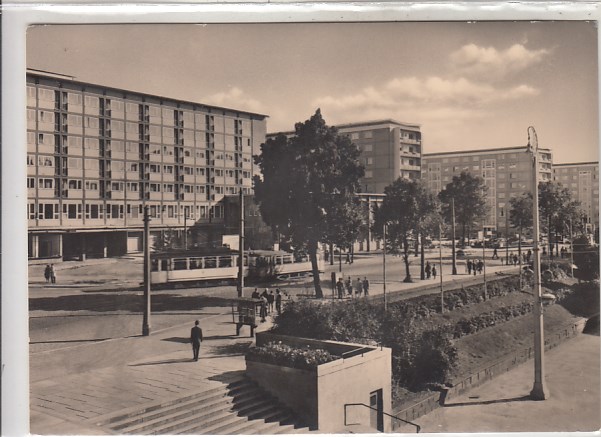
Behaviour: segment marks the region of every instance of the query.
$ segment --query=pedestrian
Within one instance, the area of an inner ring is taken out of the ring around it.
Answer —
[[[526,253],[522,253],[522,259],[523,263],[526,263]]]
[[[328,262],[329,260],[329,251],[326,249],[324,253],[325,262]]]
[[[47,284],[48,282],[49,284],[51,277],[51,269],[49,264],[47,264],[44,271],[44,276]]]
[[[261,292],[260,298],[265,298],[267,301],[268,292],[268,288],[265,288],[265,289],[262,294]]]
[[[51,283],[54,284],[56,283],[56,271],[53,264],[51,264],[50,267],[50,269]]]
[[[276,288],[275,305],[278,316],[279,315],[281,314],[281,309],[282,297],[279,288],[277,290]]]
[[[363,289],[362,280],[359,278],[358,277],[355,283],[356,296],[359,297],[361,296]]]
[[[271,290],[267,297],[268,303],[268,311],[269,313],[273,312],[274,308],[275,296],[273,293],[273,290]]]
[[[350,258],[350,254],[348,253],[347,252],[346,257],[345,264],[350,264],[351,262]]]
[[[493,255],[492,254],[492,259],[496,259],[500,258],[498,256],[497,248],[494,248]]]
[[[527,258],[527,262],[530,263],[532,255],[532,251],[529,249],[526,256]]]
[[[267,306],[268,304],[266,295],[261,295],[261,302],[260,311],[261,323],[265,322],[266,321],[267,311]]]
[[[349,276],[346,280],[346,286],[347,294],[352,296],[352,286],[350,277]]]
[[[467,265],[468,275],[471,275],[473,267],[473,264],[471,260],[468,260]]]
[[[518,257],[515,253],[513,256],[513,260],[514,266],[518,266],[517,265],[519,261]]]
[[[431,266],[429,260],[426,264],[425,268],[426,278],[429,279],[430,279],[431,273]]]
[[[344,295],[344,284],[342,278],[338,278],[338,282],[336,283],[336,287],[339,299],[342,299]]]
[[[365,296],[368,296],[369,294],[369,285],[370,285],[368,280],[367,277],[364,277],[363,284],[363,292]]]
[[[203,341],[203,335],[202,330],[199,325],[199,320],[196,320],[194,323],[195,326],[191,328],[190,342],[191,342],[193,350],[193,360],[198,362],[201,342]]]
[[[251,298],[255,299],[259,299],[260,297],[259,293],[256,287],[251,295]]]
[[[437,273],[436,267],[434,264],[432,267],[432,275],[434,280],[436,279]]]
[[[483,260],[478,260],[478,273],[481,274],[482,274],[483,268],[484,265]]]

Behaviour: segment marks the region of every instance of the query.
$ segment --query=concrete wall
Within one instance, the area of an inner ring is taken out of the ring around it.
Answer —
[[[371,393],[377,390],[382,390],[383,412],[391,414],[391,349],[374,346],[273,335],[269,333],[257,333],[257,346],[261,346],[273,341],[279,341],[292,347],[320,349],[324,349],[335,355],[350,354],[349,358],[343,358],[321,365],[313,372],[247,361],[247,374],[264,388],[290,407],[311,426],[317,427],[320,432],[336,433],[345,429],[345,404],[361,403],[369,406]],[[370,409],[363,406],[346,406],[346,425],[353,424],[370,425]],[[384,431],[391,431],[391,423],[388,417],[384,415]]]

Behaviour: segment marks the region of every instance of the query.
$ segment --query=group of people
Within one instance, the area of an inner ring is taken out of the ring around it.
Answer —
[[[477,259],[471,260],[471,259],[467,261],[466,266],[467,272],[469,276],[473,273],[474,277],[478,274],[482,274],[484,268],[484,264],[483,260]]]
[[[44,271],[44,275],[46,282],[46,283],[50,283],[55,284],[56,282],[56,271],[53,264],[47,264]]]
[[[518,254],[510,253],[505,263],[507,265],[511,265],[516,266],[518,265],[520,260],[520,256]],[[532,256],[532,252],[533,251],[529,250],[527,252],[523,252],[521,255],[523,263],[529,264],[531,260]]]
[[[437,272],[436,265],[434,264],[430,264],[429,260],[425,265],[424,271],[426,275],[426,279],[430,279],[432,276],[435,280],[437,276]]]
[[[345,293],[352,297],[354,291],[356,296],[359,297],[363,294],[365,296],[369,296],[369,281],[366,276],[362,281],[359,277],[353,282],[349,276],[345,281],[340,277],[336,283],[335,286],[339,300],[345,297]]]
[[[251,298],[261,300],[260,312],[261,322],[265,322],[267,315],[274,311],[274,304],[275,306],[275,310],[279,316],[281,313],[282,297],[282,293],[279,288],[276,289],[276,293],[274,294],[273,290],[269,290],[266,288],[261,294],[256,287],[251,296]]]

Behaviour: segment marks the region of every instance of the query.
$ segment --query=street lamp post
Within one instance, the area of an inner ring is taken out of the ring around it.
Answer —
[[[384,306],[385,312],[387,309],[387,305],[386,284],[387,280],[386,279],[386,247],[387,229],[387,225],[388,224],[384,223],[383,228],[383,290]]]
[[[237,293],[238,297],[243,297],[244,283],[244,217],[244,204],[243,191],[241,187],[240,189],[239,198],[240,208],[239,223],[240,221],[239,240],[239,247],[238,270],[238,282]]]
[[[538,184],[538,146],[537,137],[534,127],[528,127],[528,147],[527,152],[532,155],[533,209],[533,240],[534,268],[534,280],[533,293],[535,297],[534,311],[535,331],[534,346],[535,358],[534,362],[535,366],[534,383],[530,396],[534,400],[544,400],[549,397],[549,393],[545,379],[544,352],[543,302],[542,297],[540,265],[539,240],[539,207]]]
[[[441,313],[444,313],[444,300],[443,279],[443,275],[442,254],[442,226],[443,225],[439,224],[439,253],[440,275],[440,281],[441,303]]]
[[[187,225],[188,213],[185,207],[184,212],[184,249],[187,250],[188,248],[187,227]]]
[[[150,263],[150,238],[149,225],[150,221],[149,212],[149,208],[146,204],[144,207],[144,214],[143,218],[144,228],[143,241],[144,247],[143,251],[144,257],[143,267],[144,271],[143,279],[144,285],[144,297],[145,303],[143,317],[142,336],[149,336],[151,329],[150,319],[151,309],[151,295],[150,291],[151,286]]]
[[[455,226],[456,228],[455,221],[455,206],[454,197],[451,199],[452,203],[452,275],[457,275],[456,260],[456,243],[455,238],[456,240]],[[464,243],[463,239],[462,242]],[[469,236],[468,239],[469,241]]]
[[[484,236],[484,229],[483,232],[483,239],[482,243],[483,255],[483,278],[484,284],[483,288],[484,296],[484,300],[488,299],[487,289],[486,272],[486,254],[485,250],[486,242]]]

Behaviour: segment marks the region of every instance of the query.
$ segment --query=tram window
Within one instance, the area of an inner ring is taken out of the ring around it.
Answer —
[[[289,264],[293,263],[292,255],[286,255],[284,256],[283,257],[283,263],[285,264]]]
[[[190,258],[190,264],[189,268],[192,269],[201,269],[202,267],[202,258]]]
[[[165,259],[161,260],[161,271],[168,271],[169,260],[168,259]]]
[[[151,271],[158,271],[158,268],[159,264],[157,259],[152,259],[151,262]]]
[[[214,257],[206,257],[204,262],[205,266],[205,268],[216,268],[217,266],[217,259]]]
[[[275,264],[276,265],[281,265],[282,263],[282,257],[280,256],[274,256]]]
[[[187,258],[176,258],[174,259],[173,260],[173,270],[187,270]]]
[[[219,257],[219,267],[232,267],[232,257],[228,257]]]

